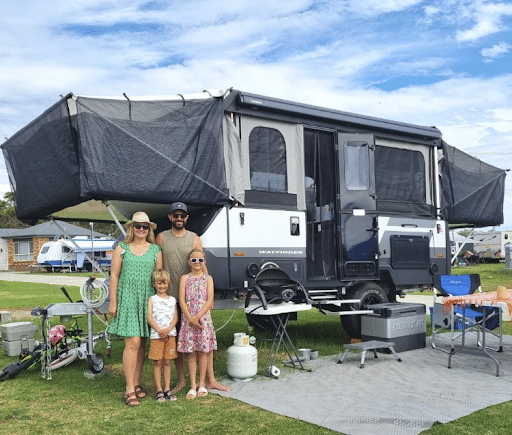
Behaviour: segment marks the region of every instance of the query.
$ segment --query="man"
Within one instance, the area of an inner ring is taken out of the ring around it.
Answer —
[[[178,202],[171,204],[170,211],[168,216],[171,223],[171,229],[159,233],[156,238],[156,243],[162,248],[164,269],[170,274],[171,282],[169,293],[179,301],[179,282],[181,277],[189,272],[188,261],[188,256],[192,249],[203,249],[201,240],[198,235],[186,229],[186,225],[189,217],[187,207],[184,203]],[[229,388],[221,384],[216,380],[213,369],[213,351],[208,355],[207,374],[207,383],[206,387],[209,389],[218,389],[224,391],[229,391]],[[178,382],[172,392],[175,393],[182,389],[186,384],[184,369],[183,353],[178,353],[178,358],[174,359],[178,376]],[[204,273],[208,273],[205,263],[203,263],[203,269]],[[182,323],[180,319],[177,328]],[[181,309],[179,315],[181,319]]]

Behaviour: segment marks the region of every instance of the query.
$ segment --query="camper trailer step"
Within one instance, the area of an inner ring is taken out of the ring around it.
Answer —
[[[336,299],[336,295],[320,295],[314,296],[310,295],[310,299],[315,300],[330,299]]]
[[[338,290],[336,289],[324,289],[322,290],[308,290],[308,294],[325,293],[337,293]]]

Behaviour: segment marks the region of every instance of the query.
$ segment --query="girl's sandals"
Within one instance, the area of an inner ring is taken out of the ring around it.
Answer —
[[[164,392],[165,399],[169,400],[170,401],[176,401],[177,399],[177,398],[173,392],[171,391],[173,390],[168,390]]]
[[[186,399],[192,399],[196,398],[197,394],[196,390],[192,389],[190,389],[186,396]]]
[[[135,392],[130,392],[132,393],[126,393],[124,396],[124,400],[126,405],[131,406],[136,406],[140,405],[140,403]]]
[[[136,385],[135,388],[135,392],[138,399],[146,397],[146,392],[143,390],[141,385]]]
[[[208,390],[204,387],[199,387],[198,392],[198,397],[204,397],[208,395]]]
[[[165,402],[166,398],[166,396],[164,392],[162,391],[157,391],[154,396],[156,401],[159,402]]]

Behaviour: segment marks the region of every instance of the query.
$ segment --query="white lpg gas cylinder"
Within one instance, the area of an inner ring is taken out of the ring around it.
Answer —
[[[248,380],[257,374],[257,352],[256,348],[249,344],[251,338],[244,333],[236,333],[234,336],[234,345],[228,348],[227,353],[227,371],[229,376],[236,380]]]

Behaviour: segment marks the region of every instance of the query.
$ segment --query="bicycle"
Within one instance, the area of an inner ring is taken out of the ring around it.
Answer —
[[[41,317],[42,342],[31,351],[21,351],[20,360],[5,367],[0,372],[0,382],[17,376],[21,371],[30,369],[38,363],[42,363],[42,375],[51,380],[51,371],[64,367],[72,363],[76,358],[87,359],[89,368],[92,373],[100,373],[104,367],[103,355],[94,353],[95,344],[100,339],[105,338],[107,342],[107,356],[110,356],[111,343],[108,337],[108,322],[107,329],[101,333],[95,335],[91,333],[86,337],[82,336],[83,330],[78,327],[78,320],[75,316],[72,328],[68,330],[64,325],[59,325],[49,328],[48,309],[37,307],[31,310],[31,315]],[[95,277],[91,276],[83,287],[93,291],[92,284]],[[61,290],[70,302],[74,303],[64,286]]]

